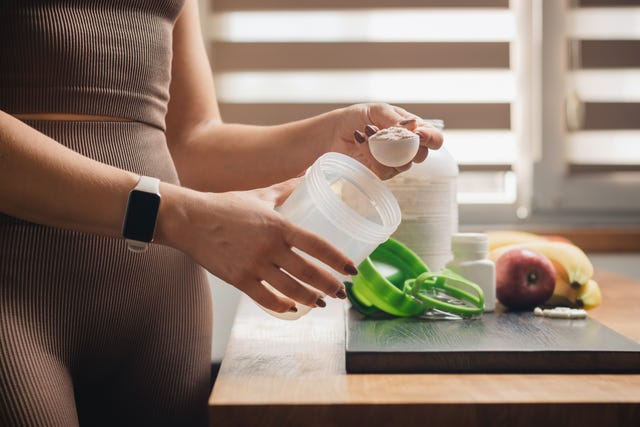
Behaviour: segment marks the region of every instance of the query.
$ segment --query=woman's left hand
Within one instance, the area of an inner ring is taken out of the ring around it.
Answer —
[[[426,159],[429,149],[439,149],[443,143],[443,137],[440,131],[414,115],[399,107],[387,104],[376,103],[372,104],[356,104],[341,110],[335,132],[334,145],[331,150],[351,156],[367,166],[382,179],[388,179],[410,168],[412,163],[420,163]],[[380,129],[392,126],[402,126],[420,135],[420,147],[414,159],[406,164],[398,167],[390,167],[382,165],[374,159],[369,150],[368,143],[368,138]]]

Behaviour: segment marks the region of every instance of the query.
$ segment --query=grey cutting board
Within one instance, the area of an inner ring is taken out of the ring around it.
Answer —
[[[531,312],[504,312],[488,313],[477,319],[461,320],[430,320],[410,318],[380,319],[366,318],[350,307],[346,312],[346,369],[348,373],[477,372],[509,373],[518,372],[587,372],[591,373],[640,372],[640,345],[628,339],[593,319],[554,319],[537,317]]]

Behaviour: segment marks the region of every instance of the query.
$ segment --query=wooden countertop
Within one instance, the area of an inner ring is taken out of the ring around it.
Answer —
[[[209,401],[212,426],[334,426],[367,424],[367,426],[422,425],[434,426],[501,425],[525,426],[547,424],[567,426],[640,426],[640,375],[612,374],[345,374],[343,301],[332,300],[326,308],[313,310],[310,314],[294,322],[280,320],[267,315],[245,296],[241,301],[220,371]],[[598,272],[595,278],[601,284],[604,300],[602,306],[588,313],[594,318],[636,342],[640,342],[640,282],[611,273]]]

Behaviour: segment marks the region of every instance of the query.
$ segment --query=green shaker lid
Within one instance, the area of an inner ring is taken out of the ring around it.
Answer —
[[[483,292],[479,286],[447,269],[443,269],[437,272],[431,272],[418,256],[403,244],[393,239],[389,239],[377,247],[372,254],[358,266],[359,273],[352,280],[352,285],[347,287],[348,294],[353,307],[360,312],[369,316],[382,312],[395,316],[403,317],[418,316],[430,309],[434,309],[466,317],[482,314],[484,306]]]

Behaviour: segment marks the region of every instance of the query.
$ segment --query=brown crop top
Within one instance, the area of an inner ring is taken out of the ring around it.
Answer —
[[[183,5],[183,0],[1,0],[0,5],[0,109],[10,114],[49,113],[61,113],[119,117],[142,122],[164,129],[171,75],[172,37],[173,25]]]

